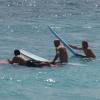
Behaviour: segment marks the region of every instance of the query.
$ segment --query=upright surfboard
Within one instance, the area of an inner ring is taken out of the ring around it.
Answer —
[[[67,41],[65,41],[62,37],[58,35],[58,33],[53,30],[49,25],[48,27],[52,34],[60,40],[65,46],[65,47],[69,48],[68,49],[73,55],[81,57],[84,57],[84,55],[79,54],[74,51],[67,43]]]
[[[22,55],[23,55],[33,60],[38,61],[49,61],[47,59],[43,58],[32,53],[22,49],[20,51]]]

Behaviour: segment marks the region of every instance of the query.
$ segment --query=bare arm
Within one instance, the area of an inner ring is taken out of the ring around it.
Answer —
[[[59,54],[57,53],[54,58],[52,62],[54,64],[57,59],[59,56]]]
[[[86,53],[85,51],[85,53],[88,59],[89,58],[96,58],[96,56],[91,49],[88,49]]]
[[[8,59],[8,62],[11,64],[15,63],[12,61],[13,60]]]
[[[17,63],[15,62],[19,60],[18,59],[17,57],[13,57],[12,60],[8,59],[8,62],[11,64]]]
[[[73,46],[74,45],[69,45],[71,48],[79,50],[83,50],[81,47]]]

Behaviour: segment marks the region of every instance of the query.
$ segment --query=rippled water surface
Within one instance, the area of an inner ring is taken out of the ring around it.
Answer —
[[[100,100],[100,63],[99,65],[100,59],[100,4],[100,0],[0,0],[0,59],[2,60],[9,59],[13,57],[13,50],[17,48],[18,49],[24,49],[34,53],[35,54],[50,60],[54,58],[55,53],[55,49],[53,44],[53,40],[57,38],[50,33],[50,31],[47,26],[51,26],[54,30],[58,32],[60,36],[61,36],[71,44],[76,44],[80,45],[82,40],[87,40],[89,43],[89,45],[93,50],[96,55],[96,60],[92,61],[84,61],[83,59],[72,57],[72,55],[68,50],[69,56],[69,62],[68,64],[50,68],[51,67],[43,68],[28,68],[23,66],[13,65],[6,65],[0,64],[0,100],[4,99],[5,100],[62,100]]]

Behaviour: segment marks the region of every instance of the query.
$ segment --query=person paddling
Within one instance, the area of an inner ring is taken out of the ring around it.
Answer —
[[[50,66],[51,65],[50,62],[38,61],[31,60],[27,60],[23,57],[22,56],[20,53],[20,51],[16,49],[15,51],[14,49],[14,54],[15,56],[11,59],[13,60],[9,60],[8,58],[8,62],[11,64],[16,64],[30,67],[37,67]]]

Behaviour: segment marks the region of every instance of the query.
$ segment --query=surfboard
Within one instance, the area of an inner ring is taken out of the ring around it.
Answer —
[[[23,55],[33,60],[38,61],[49,61],[47,59],[43,58],[32,53],[22,49],[20,51],[22,55]]]
[[[0,64],[9,64],[9,62],[5,60],[0,60]]]
[[[67,41],[62,38],[62,37],[58,35],[58,33],[53,30],[49,25],[48,27],[52,34],[60,40],[65,46],[66,48],[67,46],[67,48],[73,55],[81,57],[85,57],[85,56],[77,53],[68,45]]]

